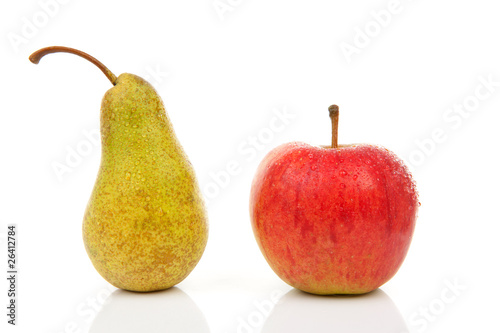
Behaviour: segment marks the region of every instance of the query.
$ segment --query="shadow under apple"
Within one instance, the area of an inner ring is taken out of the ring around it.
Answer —
[[[195,332],[200,333],[209,332],[209,328],[203,313],[189,296],[179,288],[174,287],[167,290],[148,293],[136,293],[118,289],[112,293],[106,301],[94,320],[90,328],[89,333],[113,332],[128,333],[146,332],[150,333],[161,332]]]
[[[355,332],[360,333],[368,332],[373,333],[400,333],[409,332],[406,324],[397,307],[388,295],[379,289],[364,295],[350,296],[321,296],[309,294],[293,288],[279,300],[264,324],[261,333],[301,332],[313,332],[317,333],[328,332],[351,333]]]

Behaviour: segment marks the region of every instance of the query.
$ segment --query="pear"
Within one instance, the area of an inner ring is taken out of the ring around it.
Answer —
[[[101,162],[96,182],[85,212],[83,224],[83,237],[85,248],[96,270],[110,283],[116,287],[132,291],[145,292],[167,289],[181,282],[194,268],[203,254],[208,239],[208,224],[204,204],[193,168],[177,138],[159,95],[147,81],[136,75],[125,73],[117,77],[99,61],[84,52],[66,47],[56,46],[38,50],[29,57],[35,65],[46,54],[57,52],[71,53],[89,60],[102,70],[114,86],[104,94],[101,106],[100,122],[102,149]]]

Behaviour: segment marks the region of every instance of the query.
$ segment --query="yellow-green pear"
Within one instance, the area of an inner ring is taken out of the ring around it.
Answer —
[[[83,227],[83,238],[86,250],[96,270],[111,284],[122,289],[144,292],[167,289],[181,282],[193,269],[201,258],[206,245],[208,234],[207,216],[194,171],[174,132],[160,96],[148,82],[136,75],[124,73],[117,77],[98,61],[86,53],[66,47],[55,46],[42,49],[32,54],[29,59],[35,64],[47,53],[64,52],[76,54],[92,62],[102,70],[114,86],[106,92],[102,101],[100,118],[101,126],[102,157],[97,179],[85,212]]]

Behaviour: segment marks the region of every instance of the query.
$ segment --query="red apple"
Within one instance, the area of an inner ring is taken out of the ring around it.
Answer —
[[[287,143],[272,150],[261,163],[253,180],[250,199],[250,213],[253,230],[259,246],[267,262],[280,278],[295,288],[314,294],[360,294],[369,292],[379,287],[393,277],[401,265],[407,253],[413,235],[419,203],[415,184],[406,166],[396,155],[383,147],[365,144],[337,145],[338,106],[330,106],[333,134],[332,147],[320,147],[297,142]]]

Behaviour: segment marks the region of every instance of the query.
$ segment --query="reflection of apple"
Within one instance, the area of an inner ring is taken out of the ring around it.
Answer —
[[[250,210],[252,225],[259,246],[267,261],[276,274],[293,287],[315,294],[358,294],[372,291],[386,282],[397,272],[405,257],[411,241],[419,204],[415,185],[407,168],[396,155],[384,148],[367,144],[337,145],[338,106],[331,106],[330,110],[333,127],[332,147],[317,147],[302,143],[288,143],[274,149],[262,161],[253,180],[250,202]]]
[[[176,286],[167,290],[150,293],[135,293],[118,289],[111,294],[95,318],[88,333],[112,332],[129,333],[146,332],[150,333],[157,332],[209,332],[208,325],[201,311],[190,297]]]
[[[397,333],[408,332],[407,326],[399,311],[389,296],[380,289],[363,296],[332,296],[322,297],[305,293],[294,289],[284,295],[276,305],[267,319],[261,332],[266,333],[285,332],[289,333],[300,332],[313,332],[317,333],[328,332],[350,333],[359,332],[384,333]]]

